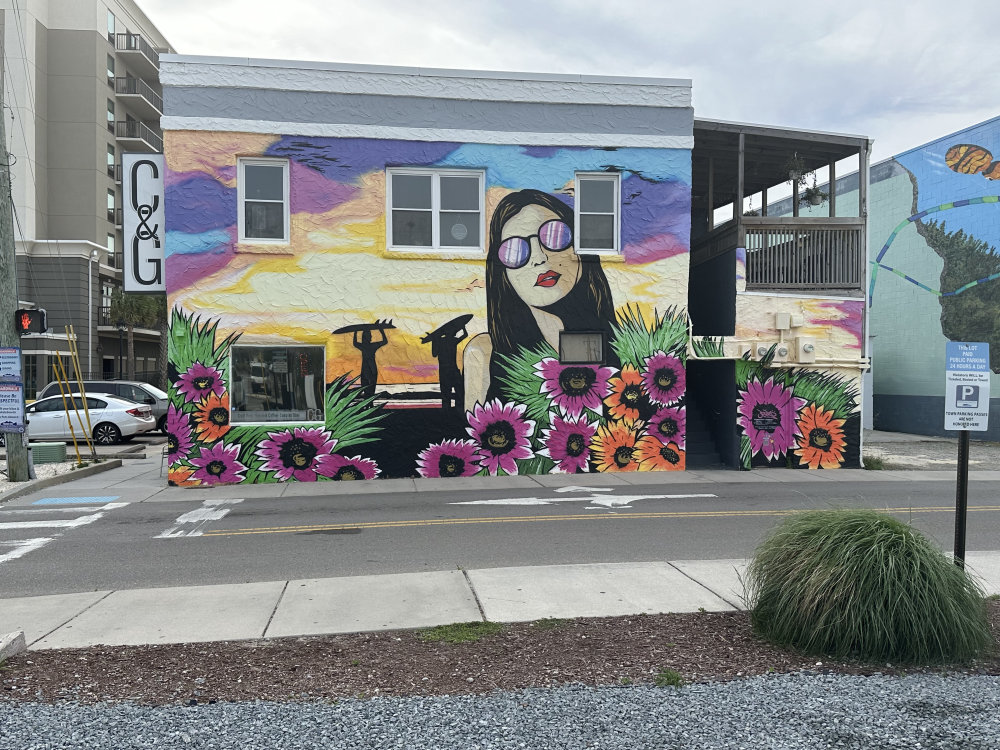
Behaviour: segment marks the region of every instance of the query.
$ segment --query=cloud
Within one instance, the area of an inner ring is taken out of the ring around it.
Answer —
[[[696,116],[865,135],[876,138],[876,158],[889,156],[942,134],[931,127],[962,128],[995,114],[1000,95],[1000,46],[994,42],[995,0],[961,0],[945,5],[927,0],[839,0],[835,3],[739,2],[676,3],[636,0],[627,4],[598,0],[513,0],[485,3],[445,0],[318,3],[313,0],[284,0],[279,6],[254,0],[138,0],[141,6],[181,53],[450,68],[692,78]]]

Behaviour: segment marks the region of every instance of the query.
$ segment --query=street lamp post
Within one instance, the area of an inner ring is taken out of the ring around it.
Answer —
[[[123,320],[119,319],[116,325],[119,335],[118,371],[118,378],[122,380],[123,340],[123,335],[126,328],[125,322]]]

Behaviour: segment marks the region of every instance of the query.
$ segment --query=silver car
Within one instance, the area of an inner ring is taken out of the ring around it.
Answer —
[[[116,444],[127,438],[156,429],[156,422],[150,406],[108,395],[96,396],[86,395],[86,401],[94,443],[102,445]],[[64,400],[62,396],[49,397],[34,402],[26,408],[27,429],[29,440],[72,440],[74,434],[79,441],[87,432],[83,397],[79,394],[72,394]],[[72,434],[70,428],[71,421],[73,426]]]
[[[165,433],[166,419],[168,404],[168,394],[155,386],[148,383],[137,381],[115,380],[102,381],[96,380],[84,380],[82,386],[88,396],[93,395],[107,394],[150,406],[154,417],[157,422],[157,429]],[[59,395],[60,391],[58,382],[50,382],[38,394],[36,398],[40,399]],[[70,381],[70,387],[74,387],[74,381]]]

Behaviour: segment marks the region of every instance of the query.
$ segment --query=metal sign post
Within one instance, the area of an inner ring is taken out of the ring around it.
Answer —
[[[984,431],[988,429],[990,388],[989,343],[947,342],[946,354],[945,430],[960,430],[956,490],[956,513],[954,543],[954,561],[957,566],[964,568],[966,538],[968,486],[968,468],[970,448],[970,431]]]

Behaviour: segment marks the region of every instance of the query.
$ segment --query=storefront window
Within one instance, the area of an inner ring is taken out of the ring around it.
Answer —
[[[231,378],[231,419],[232,423],[324,422],[324,388],[325,352],[323,346],[233,346],[232,351]]]

